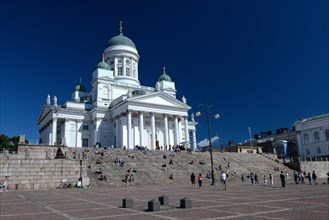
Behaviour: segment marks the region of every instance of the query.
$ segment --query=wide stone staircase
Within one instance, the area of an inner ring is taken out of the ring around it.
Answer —
[[[97,149],[92,149],[87,154],[86,165],[91,187],[100,186],[128,186],[132,185],[136,186],[153,185],[190,185],[190,176],[193,171],[196,176],[201,172],[204,184],[210,184],[211,180],[205,177],[211,169],[210,155],[209,152],[190,152],[184,151],[177,153],[173,153],[169,151],[143,151],[139,150]],[[279,179],[279,175],[281,171],[287,172],[292,177],[293,170],[274,160],[259,154],[218,152],[213,152],[213,156],[215,179],[218,183],[220,173],[224,171],[229,173],[228,181],[241,181],[241,173],[246,175],[251,172],[258,174],[260,183],[265,175],[272,174],[274,178]],[[134,177],[134,182],[124,182],[126,171],[131,168],[137,172],[132,172]],[[96,169],[102,169],[102,175],[107,175],[107,180],[99,180],[100,174],[95,174]],[[125,165],[121,166],[113,161],[120,159],[124,161]],[[169,165],[169,160],[173,160],[173,165]],[[101,165],[96,163],[97,160],[101,161]],[[202,161],[206,164],[202,165],[198,161]],[[190,160],[195,163],[189,164]],[[168,178],[173,175],[173,179]],[[218,169],[221,164],[221,170]],[[166,154],[166,158],[162,157]]]

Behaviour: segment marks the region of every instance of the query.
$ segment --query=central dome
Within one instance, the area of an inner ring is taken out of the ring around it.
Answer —
[[[133,41],[127,37],[122,34],[124,33],[120,33],[120,34],[112,38],[108,41],[107,46],[108,47],[116,45],[125,45],[130,46],[136,49],[136,47]]]

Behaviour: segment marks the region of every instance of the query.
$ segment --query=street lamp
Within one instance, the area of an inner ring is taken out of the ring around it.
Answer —
[[[250,127],[248,127],[249,133],[250,138],[251,148],[253,147],[252,138],[251,134],[252,132]]]
[[[205,105],[201,104],[199,104],[198,109],[199,109],[201,105],[202,105],[206,108],[205,109],[207,120],[208,129],[209,145],[209,149],[211,161],[211,177],[212,181],[211,185],[215,185],[214,169],[213,164],[213,157],[212,152],[211,137],[210,124],[210,120],[209,111],[211,107],[215,107],[212,105],[209,106],[207,102],[206,103]],[[220,115],[216,113],[214,116],[215,119],[219,119],[220,117]],[[195,113],[197,117],[201,116],[201,112],[199,111]]]

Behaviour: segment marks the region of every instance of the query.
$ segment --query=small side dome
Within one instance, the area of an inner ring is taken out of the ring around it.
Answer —
[[[165,81],[172,82],[172,80],[170,76],[166,74],[165,67],[163,69],[163,73],[160,77],[158,81],[158,82]]]
[[[99,62],[96,66],[96,68],[108,70],[110,70],[110,67],[106,62],[102,61],[103,62]]]
[[[105,61],[105,55],[103,52],[102,57],[102,61],[97,64],[96,67],[97,68],[101,69],[110,70],[110,68],[109,63],[108,65]]]
[[[74,88],[74,91],[83,92],[87,92],[86,88],[82,85],[80,84],[78,85]]]
[[[80,79],[80,83],[76,86],[75,85],[74,92],[87,92],[86,88],[82,85],[81,81],[81,77]]]

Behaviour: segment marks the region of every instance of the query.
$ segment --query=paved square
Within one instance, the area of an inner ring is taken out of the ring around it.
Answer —
[[[129,219],[133,220],[156,219],[168,219],[172,220],[185,219],[205,219],[209,220],[222,219],[237,219],[241,220],[252,219],[299,219],[329,220],[329,185],[321,184],[311,186],[307,184],[299,185],[288,183],[285,189],[277,185],[273,186],[253,185],[246,183],[228,183],[227,190],[223,191],[221,185],[211,186],[205,184],[202,188],[193,188],[189,185],[185,186],[177,186],[159,187],[155,186],[135,187],[111,187],[76,189],[62,189],[41,191],[11,191],[0,193],[0,220],[14,220],[21,219],[28,220],[45,219],[49,220],[74,219],[101,219],[120,220]],[[169,196],[169,205],[160,207],[160,211],[154,212],[148,211],[148,201],[158,198],[163,195]],[[192,201],[192,209],[180,209],[180,198],[189,197]],[[127,197],[133,198],[133,208],[122,208],[122,200]]]

